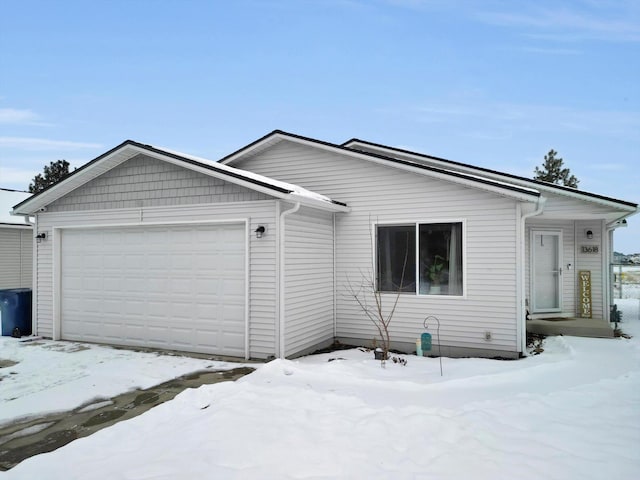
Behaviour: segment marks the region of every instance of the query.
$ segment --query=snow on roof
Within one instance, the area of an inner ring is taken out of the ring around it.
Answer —
[[[239,175],[247,179],[270,185],[279,189],[288,191],[291,194],[333,204],[337,202],[326,196],[309,190],[294,184],[284,182],[248,171],[225,165],[218,162],[165,148],[151,145],[147,146],[157,150],[188,159],[219,171],[223,173],[229,173],[235,176]]]
[[[24,217],[11,215],[11,213],[13,206],[23,201],[32,195],[27,192],[6,189],[0,188],[0,224],[6,224],[25,225]]]

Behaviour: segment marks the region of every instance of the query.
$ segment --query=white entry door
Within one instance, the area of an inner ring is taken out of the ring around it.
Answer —
[[[533,230],[531,236],[532,300],[532,313],[547,313],[560,312],[562,308],[562,235],[561,231],[551,231]]]
[[[228,355],[241,357],[245,355],[245,228],[243,224],[204,224],[200,225],[146,226],[63,230],[61,237],[61,335],[62,339]]]

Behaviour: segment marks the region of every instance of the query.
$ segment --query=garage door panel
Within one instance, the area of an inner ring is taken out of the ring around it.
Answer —
[[[147,267],[147,257],[138,253],[136,254],[126,254],[121,256],[124,263],[118,266],[131,270],[142,269]]]
[[[194,289],[193,288],[193,284],[192,279],[188,278],[175,278],[170,280],[169,284],[170,286],[170,290],[171,294],[177,296],[183,294],[188,294],[193,293]]]
[[[226,295],[242,295],[242,289],[244,285],[244,282],[242,278],[230,278],[226,279],[218,286],[222,288],[222,293]]]
[[[165,271],[167,267],[166,262],[167,264],[167,258],[168,252],[164,252],[160,253],[152,253],[145,256],[146,263],[146,267],[151,270]]]
[[[83,285],[83,280],[81,276],[73,275],[69,275],[67,279],[67,288],[77,291],[81,289]]]
[[[62,236],[61,330],[63,338],[68,339],[244,356],[245,322],[245,225],[192,225],[178,227],[139,227],[92,230],[64,230]]]
[[[111,302],[113,310],[111,310],[107,304],[105,311],[113,311],[113,313],[117,313],[119,308],[121,313],[125,314],[126,316],[137,317],[143,318],[146,312],[147,302],[140,301],[134,300],[129,300],[125,302]]]

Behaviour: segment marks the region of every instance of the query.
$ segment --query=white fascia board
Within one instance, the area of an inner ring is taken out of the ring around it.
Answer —
[[[321,196],[297,187],[300,192],[295,191],[297,186],[275,181],[271,179],[225,165],[220,165],[216,162],[205,159],[167,150],[167,152],[201,163],[202,166],[185,162],[179,159],[158,152],[158,150],[166,150],[158,147],[153,147],[157,151],[150,151],[134,146],[130,146],[137,149],[142,153],[190,170],[253,190],[277,198],[294,202],[298,202],[304,205],[329,211],[344,212],[350,211],[349,207],[331,202],[330,199],[322,200]],[[264,183],[274,182],[274,186],[287,189],[291,188],[292,193],[285,193],[254,183],[250,179],[258,179]],[[240,175],[247,173],[247,180],[225,174],[226,169]],[[309,192],[308,196],[301,192]]]
[[[42,193],[33,197],[26,202],[18,209],[12,209],[12,215],[33,215],[48,205],[79,187],[103,174],[107,171],[117,166],[139,153],[130,149],[136,148],[130,145],[126,145],[92,164],[88,164],[77,173],[70,176],[51,187]]]
[[[137,145],[127,144],[92,164],[88,164],[83,170],[51,187],[46,191],[23,204],[19,209],[13,209],[11,214],[32,215],[58,199],[133,157],[139,154],[147,155],[172,164],[232,183],[278,198],[287,200],[296,197],[291,201],[299,201],[306,205],[331,211],[349,211],[349,208],[333,203],[329,199],[323,200],[320,195],[310,192],[306,195],[304,189],[297,188],[301,192],[286,193],[262,186],[250,181],[224,174],[225,169],[232,170],[242,175],[242,171],[228,166],[221,166],[211,161],[192,156],[155,147],[151,150]],[[172,154],[201,163],[203,166],[187,162],[171,156]],[[219,169],[218,171],[206,168],[207,164]],[[265,177],[263,183],[268,183],[269,179]],[[283,186],[276,183],[275,187],[283,188]],[[292,191],[296,189],[296,186],[291,186]],[[162,149],[166,151],[166,155],[162,153]]]
[[[606,212],[601,212],[592,214],[581,212],[583,213],[577,213],[571,214],[571,220],[600,220],[604,219],[608,223],[628,218],[640,212],[640,209],[635,209],[632,211],[623,213],[619,210],[613,210]],[[543,212],[540,218],[549,219],[566,219],[567,215],[560,212]]]
[[[299,203],[304,206],[308,206],[327,211],[336,212],[350,212],[351,208],[347,205],[343,205],[330,202],[320,201],[314,199],[297,193],[292,193],[282,197],[283,199],[293,203]]]
[[[216,163],[227,165],[234,162],[239,158],[246,157],[256,153],[270,146],[275,144],[284,139],[288,140],[292,140],[291,138],[278,132],[276,132],[266,137],[261,140],[241,149],[234,154],[233,154]]]
[[[391,147],[387,147],[360,142],[356,140],[343,145],[348,148],[356,148],[360,146],[380,152],[380,154],[406,159],[427,165],[432,165],[438,168],[449,169],[454,168],[458,171],[473,175],[479,175],[487,179],[522,187],[535,189],[541,191],[555,194],[614,208],[619,211],[635,212],[635,208],[615,201],[592,196],[589,192],[582,192],[576,189],[575,191],[566,190],[536,183],[524,178],[515,178],[509,175],[478,168],[471,165],[467,165],[457,162],[451,162],[433,157],[423,156],[406,151],[399,151]]]
[[[439,172],[397,163],[362,152],[339,148],[334,145],[310,141],[304,138],[290,136],[280,133],[274,133],[271,137],[265,138],[262,142],[252,145],[250,149],[244,150],[224,160],[224,164],[232,162],[248,154],[262,145],[276,138],[334,153],[353,157],[376,163],[401,169],[414,173],[441,179],[473,188],[485,190],[522,201],[535,201],[539,195],[539,191],[535,188],[530,187],[516,186],[508,182],[491,179],[477,175],[454,171],[449,174],[445,172]],[[525,192],[513,191],[514,187]],[[487,185],[487,181],[494,185]]]
[[[536,185],[538,189],[549,193],[553,193],[561,196],[565,196],[579,200],[598,204],[599,205],[616,209],[618,211],[623,211],[632,213],[637,211],[637,208],[630,205],[625,205],[614,201],[596,197],[578,191],[574,192],[564,190],[556,189],[542,185]],[[523,181],[522,184],[527,183]]]
[[[464,177],[457,176],[445,173],[402,164],[396,164],[384,159],[363,155],[364,159],[381,165],[390,166],[413,173],[462,185],[471,188],[483,190],[520,201],[536,202],[540,195],[537,189],[518,187],[518,190],[525,190],[523,191],[516,191],[510,188],[513,185],[503,182],[498,182],[491,180],[491,184],[484,183],[487,180],[482,177],[463,174]]]
[[[20,229],[24,230],[25,229],[33,229],[33,225],[24,224],[0,223],[0,229]]]

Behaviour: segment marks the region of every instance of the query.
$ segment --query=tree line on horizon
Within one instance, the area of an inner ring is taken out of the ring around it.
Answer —
[[[554,184],[577,188],[579,181],[575,175],[571,174],[570,169],[564,166],[563,158],[557,157],[558,152],[552,148],[544,157],[541,167],[536,166],[534,172],[534,180],[542,181]],[[29,193],[39,193],[69,175],[69,162],[63,159],[61,159],[44,166],[43,173],[35,176],[30,184],[28,188]]]

